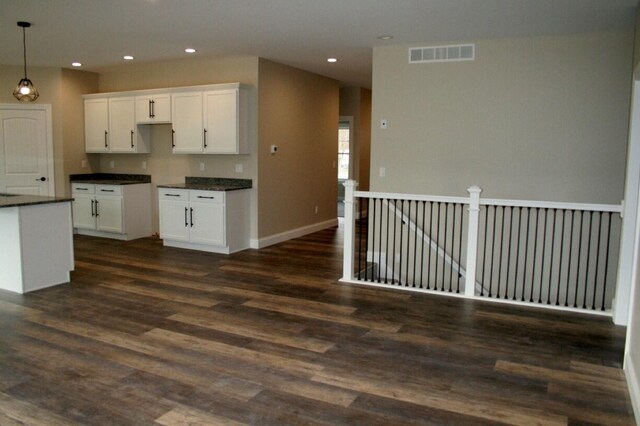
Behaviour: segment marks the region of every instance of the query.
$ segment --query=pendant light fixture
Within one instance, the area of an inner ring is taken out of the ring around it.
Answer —
[[[26,43],[25,28],[29,28],[32,24],[28,22],[20,21],[16,24],[23,29],[23,48],[24,70],[24,77],[19,82],[12,95],[21,102],[34,102],[39,96],[38,92],[31,81],[27,77],[26,52]]]

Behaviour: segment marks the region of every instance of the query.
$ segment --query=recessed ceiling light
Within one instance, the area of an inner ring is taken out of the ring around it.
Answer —
[[[134,58],[133,56],[129,55],[125,55],[123,58],[126,60],[133,60]]]
[[[196,49],[192,48],[186,48],[185,51],[187,53],[195,53],[196,51]]]
[[[334,63],[338,61],[336,58],[329,58],[328,57],[327,62]]]
[[[390,40],[394,38],[393,36],[389,35],[384,35],[376,37],[381,40]]]
[[[73,62],[71,65],[74,67],[81,67],[82,65],[82,63],[78,62]]]

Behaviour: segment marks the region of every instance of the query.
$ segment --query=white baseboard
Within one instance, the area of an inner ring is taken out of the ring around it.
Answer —
[[[338,219],[336,218],[330,220],[294,229],[259,239],[250,239],[250,247],[253,249],[259,249],[292,239],[323,230],[338,225]]]
[[[624,371],[628,387],[636,422],[636,424],[640,425],[640,385],[638,375],[639,372],[634,364],[632,359],[628,352],[625,355]]]

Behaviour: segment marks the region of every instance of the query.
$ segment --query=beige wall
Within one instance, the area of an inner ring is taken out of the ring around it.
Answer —
[[[374,48],[373,64],[372,153],[371,188],[377,191],[405,192],[465,196],[467,187],[473,184],[481,186],[485,197],[537,199],[583,202],[620,203],[623,193],[629,114],[633,35],[628,32],[476,41],[476,60],[468,62],[407,64],[407,45]],[[379,123],[383,118],[388,120],[388,130],[380,130]],[[379,177],[379,167],[386,167],[386,178]]]
[[[635,69],[640,62],[640,6],[636,11],[636,20],[634,32],[635,33],[634,48],[634,54],[633,65]]]
[[[337,142],[339,110],[339,89],[337,81],[260,58],[259,75],[259,130],[258,169],[260,186],[259,197],[259,233],[261,238],[336,218],[337,178]],[[279,146],[277,154],[270,155],[271,144]],[[318,205],[318,214],[314,212]]]
[[[353,151],[352,155],[353,167],[353,177],[358,183],[358,190],[369,190],[370,157],[371,117],[371,91],[360,87],[344,87],[340,89],[340,116],[349,116],[353,117]]]
[[[99,92],[106,92],[238,82],[251,86],[249,100],[250,106],[250,126],[249,137],[250,155],[186,155],[172,154],[171,145],[171,125],[153,125],[151,135],[151,154],[90,154],[99,164],[99,171],[105,173],[128,173],[151,174],[154,189],[152,199],[153,229],[157,233],[159,224],[156,184],[183,183],[185,176],[202,176],[253,179],[253,186],[251,200],[251,238],[257,238],[257,221],[258,211],[257,198],[258,188],[257,157],[256,153],[257,137],[256,130],[257,116],[255,108],[257,102],[258,58],[246,56],[228,56],[224,57],[210,57],[137,64],[125,64],[101,72],[99,78]],[[243,164],[243,173],[235,173],[235,164]],[[142,161],[147,161],[147,170],[142,168]],[[205,171],[199,171],[200,163],[204,163]],[[109,167],[113,160],[114,168]]]
[[[28,76],[34,83],[40,95],[37,104],[50,104],[52,108],[52,125],[54,153],[54,163],[55,195],[62,196],[69,194],[68,175],[75,172],[84,157],[83,112],[78,106],[78,99],[81,93],[87,93],[97,90],[97,75],[78,71],[44,67],[29,67]],[[23,76],[23,68],[19,66],[10,66],[0,65],[0,86],[7,89],[0,91],[0,103],[6,103],[21,105],[12,95],[12,91]]]

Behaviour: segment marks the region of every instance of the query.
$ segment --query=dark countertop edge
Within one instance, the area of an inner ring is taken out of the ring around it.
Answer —
[[[134,184],[151,183],[151,177],[150,175],[118,173],[91,173],[87,174],[73,174],[68,177],[71,183],[99,184],[110,185],[127,185]]]
[[[226,185],[213,185],[191,184],[181,183],[183,184],[165,184],[157,185],[158,188],[179,189],[193,190],[214,191],[225,191],[223,192],[231,191],[249,189],[253,188],[250,186]]]
[[[65,202],[69,202],[73,201],[73,198],[59,197],[32,196],[26,195],[16,195],[18,196],[4,197],[0,197],[0,208],[20,207],[33,205],[46,204],[58,203]]]

